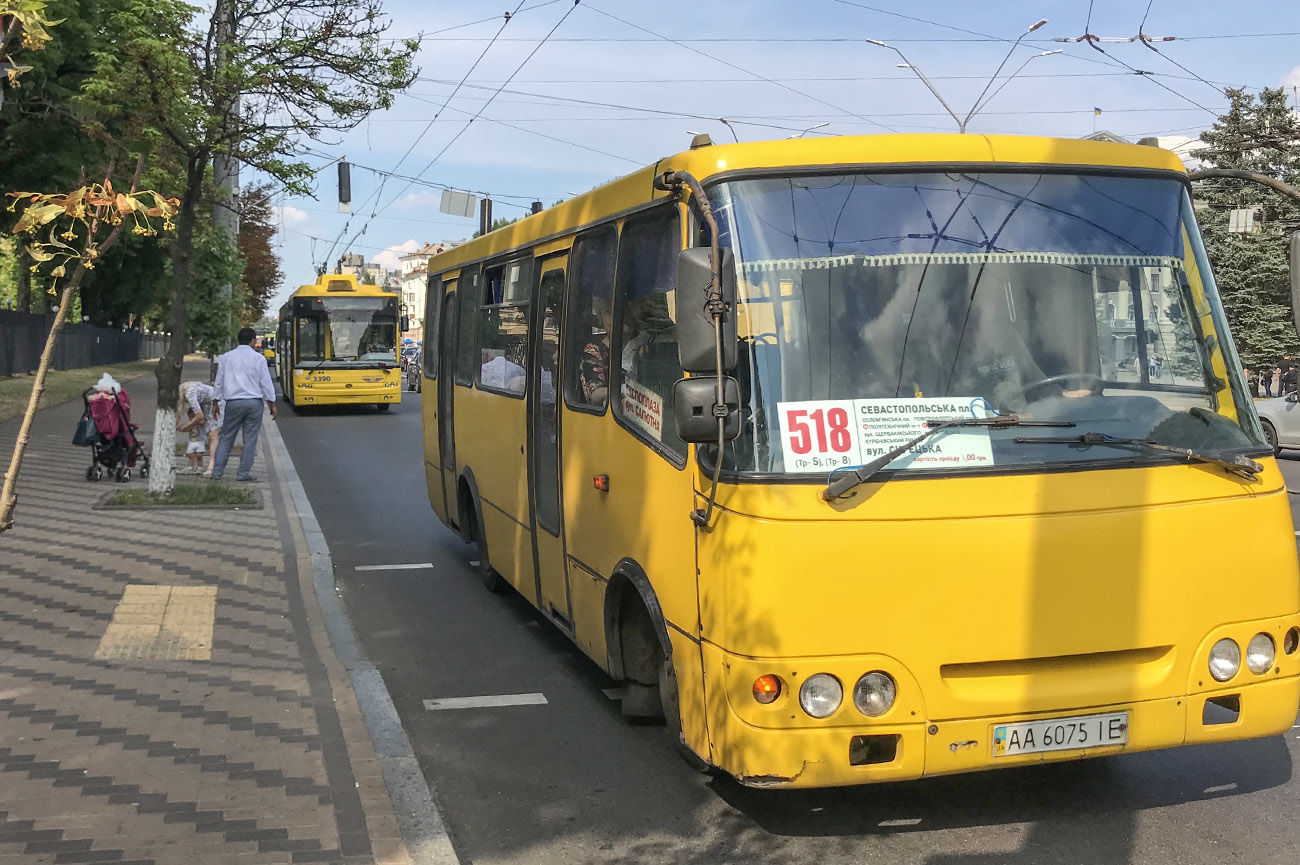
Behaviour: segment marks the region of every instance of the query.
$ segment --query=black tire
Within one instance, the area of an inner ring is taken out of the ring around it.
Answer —
[[[95,465],[92,470],[93,472],[92,480],[97,482],[101,480],[104,475],[104,470],[101,466]]]
[[[96,466],[92,465],[86,469],[85,479],[89,482],[92,482],[96,480],[95,473]]]
[[[379,411],[384,412],[389,411],[392,405],[388,403],[381,403],[378,407]]]
[[[1274,456],[1277,457],[1280,453],[1281,449],[1278,443],[1278,439],[1276,430],[1272,423],[1266,419],[1261,419],[1261,423],[1268,443],[1272,450]]]
[[[487,591],[494,594],[502,592],[507,584],[504,578],[490,566],[487,544],[483,536],[484,532],[476,513],[472,518],[474,539],[477,545],[478,559],[477,571],[482,584]]]
[[[140,477],[143,479],[147,479],[149,476],[149,466],[146,462],[140,469]]]

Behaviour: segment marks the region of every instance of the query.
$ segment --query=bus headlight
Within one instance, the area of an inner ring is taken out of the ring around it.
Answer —
[[[1241,654],[1238,646],[1232,639],[1224,638],[1215,643],[1210,651],[1208,665],[1211,676],[1217,681],[1225,682],[1234,677],[1240,668]]]
[[[813,718],[825,718],[835,713],[841,705],[843,697],[843,689],[840,681],[830,674],[819,673],[811,676],[804,682],[799,691],[799,702],[804,711]]]
[[[882,715],[891,709],[896,697],[896,683],[889,675],[881,671],[873,671],[864,675],[857,681],[853,693],[853,699],[855,707],[866,716],[875,717]]]
[[[1246,663],[1249,670],[1257,675],[1266,673],[1273,665],[1275,657],[1275,643],[1269,635],[1264,633],[1257,633],[1249,642],[1246,654]]]

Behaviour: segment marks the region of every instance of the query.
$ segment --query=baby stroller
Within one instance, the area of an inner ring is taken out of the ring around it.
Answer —
[[[83,392],[84,412],[73,438],[73,445],[91,447],[91,463],[86,472],[87,481],[99,481],[107,473],[120,483],[131,480],[132,470],[138,462],[140,477],[148,477],[150,461],[144,446],[135,433],[138,426],[131,423],[129,394],[105,375],[110,387],[104,380]]]

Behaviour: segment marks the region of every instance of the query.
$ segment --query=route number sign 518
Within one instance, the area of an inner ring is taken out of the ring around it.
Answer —
[[[853,426],[852,403],[846,401],[803,401],[779,406],[779,417],[783,438],[783,450],[787,463],[787,470],[802,471],[829,469],[856,464],[858,460],[858,432]]]

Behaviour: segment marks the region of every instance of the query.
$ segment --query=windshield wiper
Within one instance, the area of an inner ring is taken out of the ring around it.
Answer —
[[[1056,438],[1018,437],[1013,440],[1018,444],[1064,444],[1080,446],[1104,445],[1127,446],[1145,450],[1178,455],[1190,462],[1200,462],[1218,466],[1229,473],[1251,480],[1265,468],[1259,463],[1243,455],[1234,455],[1231,460],[1189,449],[1165,445],[1141,439],[1118,437],[1091,431],[1077,436]]]
[[[918,444],[943,430],[959,427],[980,427],[993,428],[1028,427],[1073,428],[1074,422],[1023,420],[1015,414],[980,418],[961,418],[945,421],[925,421],[926,430],[911,440],[889,451],[883,455],[857,468],[842,470],[843,474],[830,481],[822,494],[824,500],[831,501],[842,496],[852,488],[866,481],[894,460]]]
[[[319,370],[327,363],[338,361],[347,361],[359,359],[357,355],[351,356],[338,356],[331,358],[323,359],[319,364],[308,371],[309,375]]]

